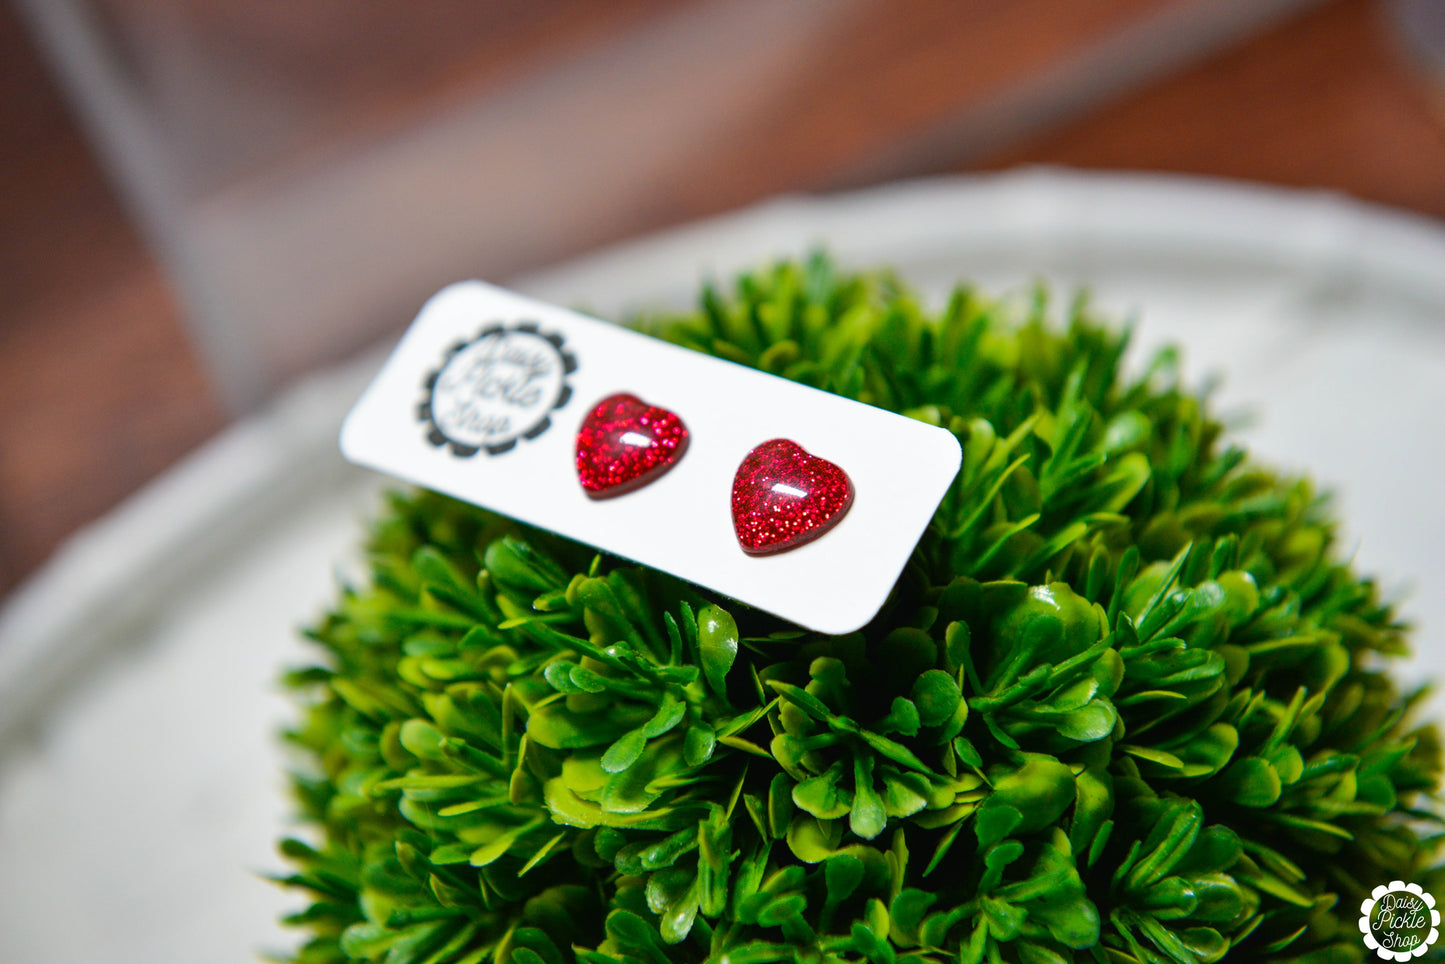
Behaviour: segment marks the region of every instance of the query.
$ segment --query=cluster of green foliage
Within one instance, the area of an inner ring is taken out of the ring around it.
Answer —
[[[307,707],[291,738],[309,762],[294,782],[315,843],[282,843],[311,905],[289,919],[311,931],[296,960],[519,964],[830,961],[1192,964],[1223,959],[1329,964],[1363,958],[1356,908],[1374,885],[1402,877],[1441,893],[1434,810],[1442,760],[1437,730],[1408,722],[1412,704],[1381,667],[1405,651],[1404,629],[1376,590],[1337,557],[1329,514],[1308,481],[1282,479],[1226,445],[1199,397],[1180,388],[1170,353],[1130,380],[1119,370],[1126,339],[1076,304],[1055,324],[1044,298],[1005,304],[964,289],[933,313],[886,275],[845,275],[818,258],[745,275],[730,295],[707,290],[696,312],[642,321],[657,336],[949,428],[963,443],[964,466],[882,612],[861,632],[835,637],[809,633],[676,580],[429,492],[395,495],[370,536],[370,584],[348,590],[313,632],[325,659],[288,677]]]

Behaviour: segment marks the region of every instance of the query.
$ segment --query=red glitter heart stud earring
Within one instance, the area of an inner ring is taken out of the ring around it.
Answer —
[[[731,498],[734,527],[740,545],[749,555],[768,555],[793,549],[820,537],[840,522],[853,503],[854,489],[848,475],[836,464],[812,455],[790,439],[774,439],[756,446],[743,460],[735,475]]]
[[[575,463],[579,480],[589,498],[606,499],[632,491],[648,484],[667,472],[684,455],[689,439],[688,429],[676,414],[664,408],[650,405],[630,394],[620,393],[606,397],[596,404],[584,420],[576,438]]]

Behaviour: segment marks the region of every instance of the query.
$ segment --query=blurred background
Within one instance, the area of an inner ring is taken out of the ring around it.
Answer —
[[[0,596],[35,569],[66,537],[304,373],[395,336],[433,289],[463,276],[505,281],[599,246],[783,194],[833,192],[904,178],[1040,164],[1189,173],[1336,191],[1441,219],[1445,211],[1445,0],[497,0],[0,0]]]

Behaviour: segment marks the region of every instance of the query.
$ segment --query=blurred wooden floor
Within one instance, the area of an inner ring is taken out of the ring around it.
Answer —
[[[69,533],[101,514],[220,428],[226,421],[191,347],[168,285],[116,199],[9,6],[0,1],[0,175],[0,594],[35,568]],[[950,154],[946,137],[893,161],[889,176],[1039,163],[1192,173],[1328,189],[1445,218],[1445,98],[1404,64],[1372,0],[1334,0],[1307,10],[1244,43],[1021,143],[963,163]],[[864,105],[841,120],[816,119],[809,134],[791,141],[785,164],[735,173],[723,202],[740,205],[778,189],[810,190],[866,182],[867,176],[838,179],[836,162],[878,118],[903,115],[926,136],[930,122],[944,123],[950,104],[919,101],[917,84],[869,87],[844,68],[877,45],[877,37],[857,31],[830,54],[839,70],[821,75],[809,97],[852,96]],[[700,214],[721,203],[714,194],[670,197],[633,230],[651,229]],[[1042,8],[1024,3],[1015,17],[986,18],[971,42],[1004,49]],[[1110,0],[1093,5],[1102,17],[1131,16],[1161,0]],[[944,16],[951,0],[915,0],[913,26]],[[1043,44],[1035,70],[1068,53],[1067,44]]]

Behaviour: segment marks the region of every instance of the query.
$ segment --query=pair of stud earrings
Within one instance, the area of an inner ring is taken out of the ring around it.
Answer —
[[[731,507],[735,533],[743,551],[751,555],[767,555],[787,551],[814,540],[835,526],[851,508],[854,492],[850,478],[838,465],[812,455],[790,439],[771,439],[753,448],[736,469],[731,494]],[[691,435],[676,412],[646,403],[632,394],[621,393],[602,398],[586,416],[576,437],[575,462],[580,483],[588,496],[598,501],[640,489],[669,471],[686,453]]]

